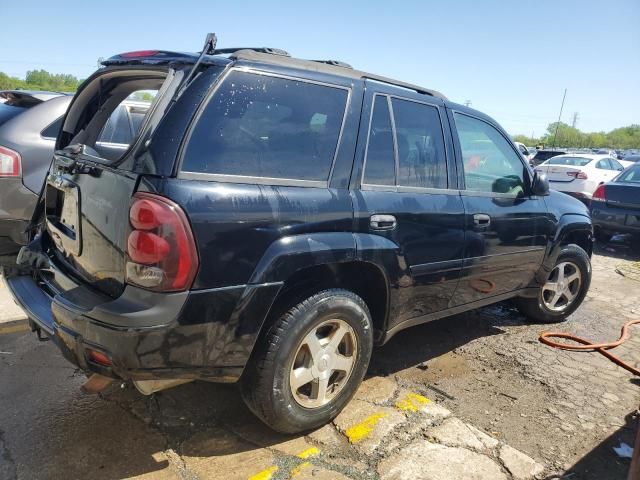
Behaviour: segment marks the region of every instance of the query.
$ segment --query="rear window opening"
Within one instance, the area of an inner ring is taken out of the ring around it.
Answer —
[[[147,118],[151,113],[165,90],[168,82],[169,73],[165,71],[137,70],[117,70],[102,74],[93,79],[90,84],[81,91],[73,103],[63,126],[59,148],[64,148],[70,145],[83,145],[85,154],[112,163],[119,161],[134,144],[141,134]]]

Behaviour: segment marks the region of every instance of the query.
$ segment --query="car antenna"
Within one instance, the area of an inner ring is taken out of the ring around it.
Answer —
[[[205,42],[203,49],[195,63],[192,68],[183,81],[181,86],[176,93],[173,99],[175,101],[189,85],[197,70],[203,60],[205,55],[214,53],[217,42],[217,38],[215,33],[208,33]]]

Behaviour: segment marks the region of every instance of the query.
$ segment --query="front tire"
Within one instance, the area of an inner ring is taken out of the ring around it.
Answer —
[[[373,345],[373,337],[371,315],[364,301],[352,292],[340,289],[329,289],[313,295],[292,308],[276,320],[256,346],[253,356],[241,380],[241,389],[244,401],[254,414],[273,429],[285,433],[298,433],[322,426],[336,417],[355,393],[367,370]]]
[[[592,269],[589,256],[581,247],[572,244],[564,247],[557,259],[555,264],[546,281],[535,298],[518,298],[516,304],[522,314],[534,321],[540,323],[555,323],[565,321],[582,303],[590,287]]]

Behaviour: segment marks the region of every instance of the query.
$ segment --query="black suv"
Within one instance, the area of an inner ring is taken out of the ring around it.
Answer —
[[[333,419],[351,398],[365,374],[374,345],[382,345],[404,328],[511,298],[535,322],[561,322],[581,304],[589,286],[591,274],[592,224],[584,204],[549,189],[545,178],[532,172],[500,125],[482,113],[451,102],[435,91],[356,70],[341,62],[300,60],[276,49],[216,49],[210,41],[201,55],[158,51],[131,52],[111,57],[78,91],[65,118],[46,185],[32,224],[32,242],[23,248],[7,283],[38,335],[51,337],[69,360],[87,372],[132,381],[145,394],[192,379],[240,383],[243,397],[253,412],[274,429],[289,433],[311,429]],[[116,106],[138,95],[155,97],[135,140],[125,149],[96,141]]]

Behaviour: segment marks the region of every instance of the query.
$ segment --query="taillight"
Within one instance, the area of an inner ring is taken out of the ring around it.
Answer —
[[[101,352],[91,349],[87,349],[88,356],[91,361],[100,365],[105,366],[111,366],[112,364],[111,359],[105,354]]]
[[[0,177],[17,177],[21,176],[21,157],[19,153],[5,147],[0,147]]]
[[[594,199],[606,200],[605,191],[605,186],[606,185],[602,184],[597,187],[592,197]]]
[[[577,179],[588,179],[588,177],[586,173],[582,171],[570,171],[566,173],[568,174],[566,175],[573,177]]]
[[[158,291],[183,291],[190,287],[196,275],[199,263],[196,246],[188,220],[182,209],[174,202],[159,195],[147,193],[136,193],[128,215],[132,229],[127,239],[127,251],[129,258],[126,268],[127,282],[145,288]]]

